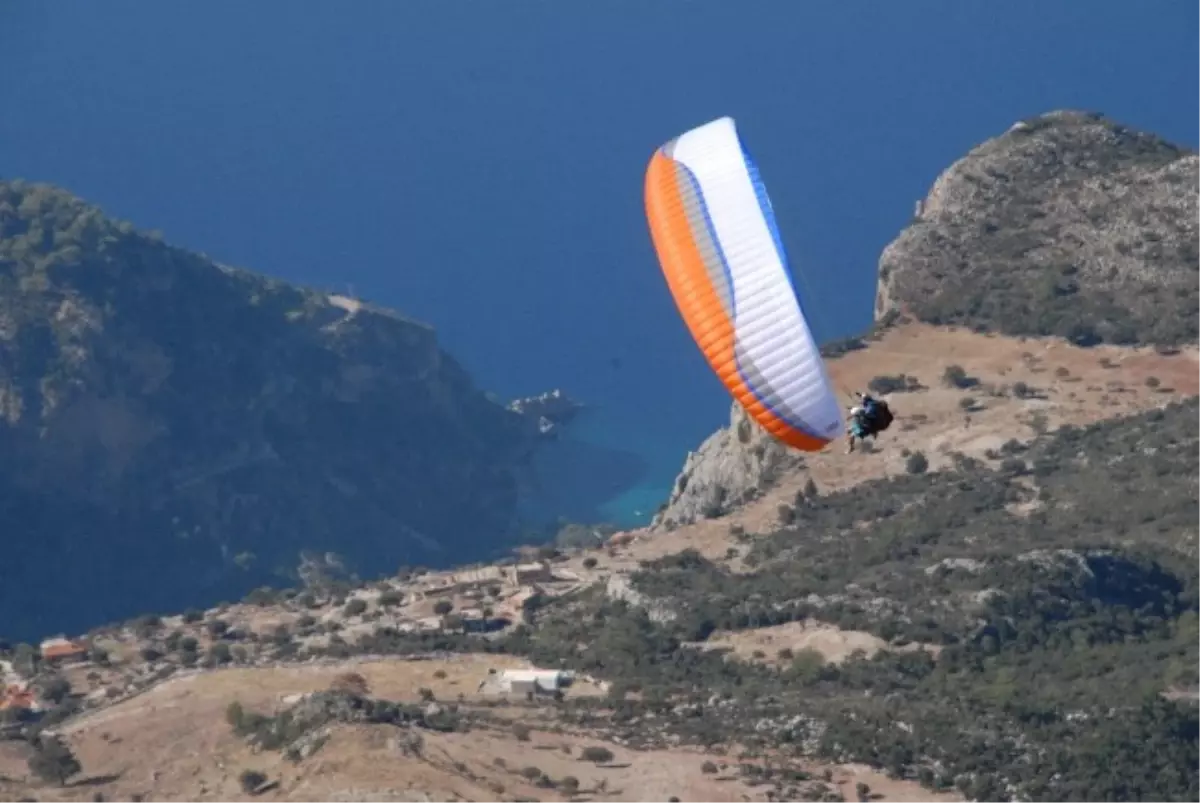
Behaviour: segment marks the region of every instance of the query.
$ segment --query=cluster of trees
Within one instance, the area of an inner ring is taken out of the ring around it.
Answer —
[[[1013,787],[1034,798],[1092,799],[1124,797],[1195,798],[1196,709],[1163,699],[1162,691],[1197,687],[1198,587],[1194,517],[1197,500],[1197,404],[1192,401],[1122,421],[1065,430],[1030,447],[1006,445],[991,463],[959,458],[953,471],[896,476],[846,494],[801,493],[790,526],[755,540],[746,557],[754,572],[734,576],[690,550],[648,563],[632,579],[636,589],[657,601],[651,614],[591,588],[564,604],[531,607],[524,624],[502,640],[476,639],[457,634],[405,634],[383,629],[353,647],[336,640],[329,650],[405,653],[480,650],[521,654],[542,665],[568,667],[613,681],[611,695],[600,704],[568,697],[559,715],[649,742],[663,734],[646,726],[645,714],[654,713],[656,726],[700,744],[781,742],[830,759],[864,761],[936,788],[954,787],[981,800],[1005,797]],[[764,626],[807,617],[873,633],[898,646],[914,640],[939,646],[941,651],[887,652],[830,665],[810,651],[778,656],[779,666],[726,660],[721,654],[685,646],[714,632]],[[820,726],[765,737],[762,724],[797,717]],[[1037,502],[1033,512],[1013,512],[1017,502]],[[714,698],[737,701],[733,707],[712,706]]]
[[[753,571],[734,575],[690,550],[644,564],[630,582],[651,601],[646,609],[613,599],[597,586],[554,605],[530,605],[525,622],[505,637],[485,639],[450,633],[402,633],[384,628],[351,646],[332,634],[330,654],[486,651],[519,654],[541,665],[572,668],[613,682],[608,699],[571,698],[556,703],[559,716],[590,728],[609,729],[633,745],[672,736],[703,745],[735,743],[880,766],[894,776],[988,800],[1019,794],[1035,799],[1196,799],[1197,708],[1166,699],[1164,691],[1197,688],[1200,582],[1194,521],[1197,500],[1198,405],[1195,401],[1121,421],[1061,431],[1030,446],[1007,445],[989,462],[958,458],[952,470],[896,476],[844,494],[799,493],[788,526],[754,540],[744,556]],[[915,640],[934,647],[915,651],[888,650],[831,664],[812,650],[779,652],[774,663],[737,661],[687,645],[717,631],[759,627],[807,617],[873,633],[897,648]],[[316,721],[295,711],[268,718],[231,709],[230,722],[250,739],[285,748]],[[343,690],[320,715],[441,727],[456,724],[414,722],[420,712]],[[215,642],[208,654],[232,640],[224,621],[204,623]],[[182,653],[195,652],[194,638],[167,635],[164,645]],[[148,619],[136,625],[151,634],[158,625]],[[824,794],[796,787],[799,797]]]
[[[231,702],[226,710],[226,720],[236,734],[261,749],[283,751],[296,759],[295,749],[298,743],[330,722],[375,724],[417,728],[443,732],[465,731],[470,725],[456,704],[447,704],[432,711],[419,706],[365,696],[365,687],[344,678],[329,690],[315,693],[288,707],[269,715],[245,709],[238,701]]]
[[[1198,578],[1194,522],[1197,499],[1197,403],[1190,402],[1122,421],[1066,430],[1029,447],[1006,447],[992,464],[960,458],[954,471],[895,477],[846,494],[801,495],[790,526],[754,541],[751,574],[733,575],[691,551],[647,563],[632,581],[657,614],[608,599],[599,589],[543,610],[503,646],[547,665],[563,665],[613,680],[611,725],[651,740],[645,714],[696,743],[755,742],[768,722],[806,716],[821,727],[773,739],[836,760],[864,761],[933,787],[955,788],[978,799],[1007,799],[1013,789],[1035,799],[1192,799],[1197,796],[1197,709],[1164,698],[1166,690],[1197,687]],[[758,627],[809,616],[878,635],[898,646],[914,640],[939,645],[940,651],[887,652],[832,665],[807,652],[788,657],[775,669],[683,646],[721,629]],[[713,697],[737,700],[734,707],[713,706]],[[1015,510],[1015,502],[1036,502],[1033,512]],[[575,714],[595,725],[595,711]]]

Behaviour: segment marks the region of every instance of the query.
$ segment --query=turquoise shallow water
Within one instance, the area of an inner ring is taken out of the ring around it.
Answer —
[[[598,506],[598,513],[602,520],[624,528],[634,528],[647,525],[660,505],[667,501],[689,449],[693,449],[721,423],[715,422],[709,430],[701,423],[699,434],[692,436],[654,426],[659,422],[640,416],[622,416],[619,411],[611,408],[585,417],[571,433],[572,439],[612,449],[634,452],[643,464],[641,478],[627,487],[618,489]]]
[[[605,518],[620,527],[630,529],[648,525],[657,509],[668,497],[672,488],[672,482],[668,481],[665,485],[658,482],[662,477],[656,477],[645,483],[635,486],[600,507],[600,511]]]

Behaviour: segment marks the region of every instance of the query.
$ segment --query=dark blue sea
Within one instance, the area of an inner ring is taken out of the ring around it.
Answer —
[[[1120,0],[1052,4],[1023,0],[1003,4],[915,3],[856,6],[833,2],[695,0],[686,4],[621,0],[600,3],[264,0],[260,2],[51,4],[30,1],[0,4],[0,44],[8,65],[0,87],[0,175],[57,183],[135,223],[224,262],[362,297],[429,322],[484,388],[510,398],[559,386],[592,407],[571,436],[594,447],[585,462],[601,490],[572,478],[599,516],[639,524],[664,498],[686,453],[728,417],[729,398],[703,363],[672,306],[651,249],[642,210],[642,172],[654,148],[692,126],[731,114],[763,172],[795,270],[804,271],[821,340],[853,333],[870,323],[878,253],[901,229],[942,168],[1019,119],[1062,107],[1091,109],[1196,147],[1196,3],[1158,4],[1152,14]]]

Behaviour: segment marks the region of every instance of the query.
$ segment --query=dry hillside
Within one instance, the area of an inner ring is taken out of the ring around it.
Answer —
[[[89,701],[81,712],[50,728],[63,736],[84,767],[65,788],[32,779],[25,764],[32,748],[20,741],[0,742],[0,795],[48,800],[126,799],[403,800],[608,800],[765,800],[787,795],[855,799],[860,782],[868,785],[874,800],[954,799],[953,789],[939,794],[858,764],[755,752],[742,759],[737,743],[638,745],[613,730],[614,709],[592,709],[593,725],[562,713],[557,702],[479,690],[491,671],[531,666],[525,659],[495,654],[339,657],[320,650],[431,618],[435,632],[457,628],[437,612],[436,599],[447,599],[456,614],[487,608],[518,622],[526,588],[507,579],[511,565],[462,573],[431,573],[393,580],[330,598],[263,601],[95,633],[91,641],[107,650],[106,666],[87,664],[66,671],[73,690]],[[618,534],[606,548],[560,555],[531,590],[568,600],[598,581],[612,594],[638,598],[626,580],[645,561],[691,548],[739,572],[746,539],[778,528],[781,510],[810,479],[825,493],[905,471],[905,452],[922,451],[935,472],[957,452],[996,463],[996,450],[1011,439],[1029,440],[1064,423],[1082,424],[1155,407],[1197,394],[1197,349],[1169,355],[1115,347],[1083,349],[1050,339],[1019,340],[908,323],[883,332],[869,347],[831,361],[832,376],[842,387],[864,387],[880,375],[914,377],[919,388],[890,395],[898,421],[870,452],[847,455],[839,448],[808,456],[777,476],[750,501],[714,519],[679,525],[670,530]],[[451,709],[467,725],[450,732],[367,722],[332,723],[316,753],[298,762],[279,751],[253,748],[226,721],[231,702],[265,714],[287,706],[301,693],[320,692],[349,670],[362,675],[373,697],[420,706]],[[812,621],[714,634],[703,648],[731,650],[727,660],[785,666],[780,656],[814,650],[833,666],[860,650],[868,657],[882,650],[912,651],[920,644],[897,648],[879,637]],[[210,657],[230,632],[239,633],[233,659],[177,665],[179,634],[192,633],[200,653]],[[567,700],[604,699],[606,685],[581,679],[566,691]],[[803,775],[765,781],[753,768],[772,764]],[[247,770],[264,773],[265,783],[257,793],[243,791],[239,778]],[[615,757],[599,764],[581,759],[586,747],[606,747]],[[946,386],[947,368],[962,367],[968,388]],[[458,582],[457,590],[445,595],[435,589]],[[529,728],[519,739],[514,722]]]
[[[688,463],[686,484],[677,482],[676,492],[658,517],[654,538],[632,549],[629,555],[641,559],[687,544],[714,556],[728,547],[728,526],[736,523],[755,533],[777,525],[778,504],[790,501],[811,477],[821,491],[841,490],[871,479],[903,473],[908,450],[923,451],[933,469],[945,465],[954,451],[982,458],[1011,438],[1025,441],[1065,423],[1080,425],[1162,405],[1168,401],[1197,395],[1200,364],[1195,346],[1167,355],[1150,348],[1078,347],[1056,338],[1009,338],[912,322],[890,327],[866,348],[829,361],[831,380],[844,392],[868,389],[876,377],[912,377],[920,384],[917,390],[882,394],[898,416],[893,426],[872,445],[872,451],[847,456],[839,443],[816,455],[789,454],[787,461],[769,459],[778,446],[767,445],[768,460],[736,459],[761,447],[757,441],[742,445],[732,433],[744,419],[735,404],[733,426],[714,435]],[[703,522],[705,511],[722,508],[718,502],[749,495],[755,499],[716,521]],[[967,387],[951,387],[944,377],[954,365],[965,370]],[[698,524],[670,534],[671,522]],[[765,472],[762,465],[786,467]]]
[[[232,732],[224,714],[231,700],[262,710],[278,709],[289,695],[326,689],[347,667],[311,666],[294,668],[217,670],[168,681],[139,697],[73,721],[61,729],[87,771],[67,789],[29,788],[24,783],[0,782],[0,792],[7,800],[30,793],[42,800],[87,800],[98,792],[115,800],[237,800],[255,798],[241,789],[238,777],[246,770],[258,771],[279,784],[255,797],[265,800],[662,800],[765,800],[766,785],[747,785],[735,758],[693,750],[634,750],[555,723],[551,712],[539,705],[502,702],[474,691],[490,669],[512,661],[457,657],[447,660],[374,660],[349,666],[367,680],[373,693],[390,699],[415,701],[417,687],[429,687],[438,699],[457,700],[461,711],[480,717],[466,733],[423,732],[418,751],[402,729],[381,725],[337,725],[317,754],[295,763],[276,753],[253,750]],[[866,767],[831,767],[831,786],[852,797],[856,783],[868,783],[886,800],[928,800],[915,784],[893,782]],[[28,746],[11,742],[0,745],[0,777],[21,778]],[[581,756],[585,747],[609,748],[614,758],[598,764]],[[532,776],[531,766],[556,782],[558,789]],[[512,723],[529,723],[530,732],[518,739]],[[703,772],[702,765],[711,760],[723,769],[716,773]],[[826,767],[813,763],[807,767],[819,778]]]

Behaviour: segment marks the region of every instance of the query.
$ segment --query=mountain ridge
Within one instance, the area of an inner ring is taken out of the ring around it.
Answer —
[[[1196,152],[1090,112],[1060,110],[1023,120],[972,149],[940,174],[909,225],[882,251],[875,307],[877,319],[900,311],[928,323],[962,325],[1015,336],[1059,335],[1082,345],[1100,343],[1173,346],[1197,341],[1200,294],[1197,207],[1200,159]]]
[[[107,795],[148,794],[158,799],[250,798],[237,787],[237,772],[253,769],[281,782],[276,800],[332,785],[395,798],[401,789],[459,789],[468,777],[525,795],[520,767],[536,767],[556,783],[537,787],[539,799],[570,799],[571,775],[587,785],[600,781],[590,768],[561,766],[541,751],[603,747],[637,768],[658,755],[679,758],[670,780],[611,772],[622,781],[604,799],[644,799],[651,789],[708,799],[724,793],[702,785],[710,763],[757,782],[739,791],[752,799],[851,799],[859,782],[886,800],[995,798],[997,785],[1024,784],[1033,800],[1063,797],[1059,776],[1104,798],[1113,783],[1135,783],[1165,799],[1186,799],[1189,778],[1176,759],[1184,742],[1162,742],[1144,774],[1118,761],[1113,779],[1095,775],[1103,741],[1162,740],[1186,707],[1168,700],[1195,694],[1194,638],[1196,533],[1178,529],[1195,507],[1197,356],[1104,346],[1085,350],[1053,339],[1019,341],[941,329],[938,358],[906,371],[926,389],[897,394],[914,428],[847,465],[844,455],[810,456],[743,505],[668,532],[618,534],[598,548],[539,550],[544,563],[409,572],[362,586],[315,578],[301,589],[255,593],[241,603],[94,630],[85,640],[102,661],[66,670],[74,697],[42,727],[66,739],[91,773],[107,773],[120,753],[102,735],[144,746],[147,764],[101,784]],[[320,744],[298,760],[250,749],[223,715],[234,701],[271,721],[327,687],[345,688],[347,672],[369,678],[366,697],[456,718],[449,737],[415,725],[331,723],[295,744]],[[924,324],[905,324],[864,348],[830,361],[835,375],[868,376],[935,332]],[[578,674],[560,701],[487,691],[497,671],[569,667]],[[1094,736],[1084,719],[1045,719],[1065,704],[1074,716],[1093,717],[1093,699],[1134,681],[1162,702],[1120,707]],[[1097,593],[1121,624],[1124,596],[1165,623],[1118,639],[1120,661],[1089,605]],[[1034,636],[1021,606],[1047,611],[1068,604],[1067,625],[1101,640],[1073,657],[1056,631]],[[404,760],[343,763],[334,775],[326,762],[357,753],[381,759],[393,739],[406,744],[423,741],[456,758],[419,768]],[[188,744],[194,730],[223,760],[219,771],[183,754],[167,759],[166,744]],[[1060,646],[1021,647],[1012,635],[971,625],[973,616],[1011,618],[1025,635]],[[990,395],[996,378],[1042,382],[1029,396]],[[1036,693],[1014,710],[1012,682],[1031,670],[1041,679]],[[978,383],[969,388],[936,387],[951,359]],[[0,745],[0,772],[18,778],[21,750]],[[1021,763],[1021,737],[1054,747],[1029,765]],[[909,467],[908,447],[928,454],[927,474]],[[1021,372],[1003,374],[1015,348],[1029,352]],[[491,615],[508,621],[492,632],[470,625]],[[33,676],[47,689],[56,670],[43,666]],[[1115,374],[1163,381],[1103,383]],[[996,585],[1013,595],[1011,603],[983,592]],[[1063,684],[1059,675],[1079,671],[1087,678]],[[959,400],[980,399],[968,413]]]
[[[235,268],[163,242],[56,187],[17,181],[0,183],[0,453],[0,517],[7,525],[8,570],[0,569],[0,614],[55,630],[85,624],[70,616],[70,603],[48,590],[22,589],[20,566],[53,564],[110,619],[131,615],[143,604],[159,609],[240,595],[257,585],[289,581],[302,551],[337,551],[356,571],[370,572],[383,565],[445,562],[450,554],[488,554],[520,537],[541,490],[527,479],[540,450],[571,451],[558,435],[580,406],[559,392],[505,406],[478,389],[462,366],[440,347],[433,327],[384,308]],[[619,484],[635,480],[639,464],[591,447],[579,454]],[[141,560],[157,567],[147,576],[135,568]]]

